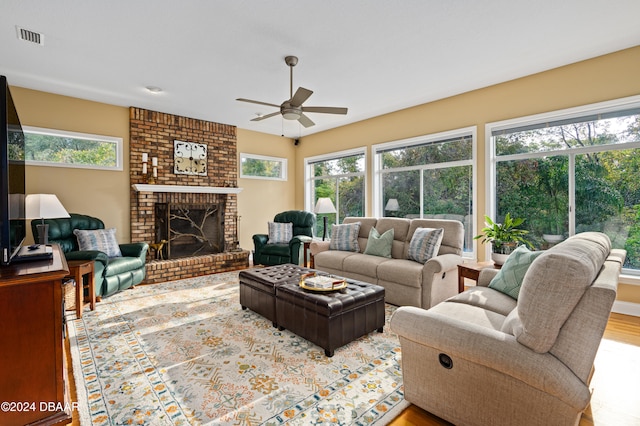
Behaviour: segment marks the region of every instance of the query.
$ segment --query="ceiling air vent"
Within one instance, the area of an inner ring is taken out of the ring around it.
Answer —
[[[40,45],[44,45],[44,35],[40,33],[29,30],[16,26],[18,39],[30,42]]]

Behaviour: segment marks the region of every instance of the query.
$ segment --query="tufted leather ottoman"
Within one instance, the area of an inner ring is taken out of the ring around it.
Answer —
[[[283,264],[268,267],[244,270],[240,271],[239,276],[239,298],[242,309],[248,308],[255,312],[272,321],[274,327],[277,327],[276,319],[275,292],[275,287],[285,282],[292,282],[299,283],[300,276],[313,270],[301,267],[291,264]]]
[[[298,281],[287,281],[275,287],[276,321],[279,327],[285,328],[325,349],[325,354],[329,357],[333,356],[335,349],[375,330],[382,332],[385,322],[385,287],[358,281],[347,279],[348,285],[344,290],[329,292],[315,292],[306,290],[300,287]]]

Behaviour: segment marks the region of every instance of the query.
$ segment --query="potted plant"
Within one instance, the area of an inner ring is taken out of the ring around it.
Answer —
[[[524,237],[530,231],[518,227],[526,220],[522,218],[512,218],[508,212],[503,223],[494,222],[491,218],[485,215],[485,223],[486,227],[482,229],[482,233],[474,237],[474,239],[481,239],[482,243],[492,243],[492,259],[496,265],[502,265],[511,252],[520,244],[524,244],[530,247],[532,246],[529,240]]]

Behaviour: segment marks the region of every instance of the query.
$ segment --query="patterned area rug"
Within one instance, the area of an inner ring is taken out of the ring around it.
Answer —
[[[282,425],[385,425],[409,405],[403,398],[399,342],[389,329],[388,322],[394,308],[387,304],[386,323],[383,333],[374,332],[336,350],[333,358],[326,358],[323,349],[287,331],[273,328],[270,321],[251,311],[241,309],[238,294],[238,273],[234,272],[144,286],[121,292],[100,302],[95,311],[86,311],[78,321],[72,312],[68,312],[73,364],[83,425]]]

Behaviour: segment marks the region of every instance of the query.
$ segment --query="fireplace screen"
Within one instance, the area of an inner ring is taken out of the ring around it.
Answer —
[[[163,258],[171,259],[224,252],[224,205],[215,204],[155,203],[156,242],[167,241],[163,247]]]

